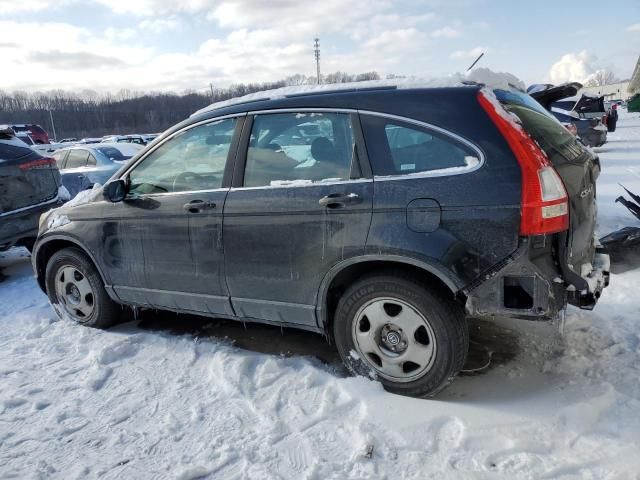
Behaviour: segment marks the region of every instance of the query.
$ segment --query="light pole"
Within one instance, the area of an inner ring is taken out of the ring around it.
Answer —
[[[317,36],[314,40],[314,52],[316,61],[317,79],[317,84],[321,84],[320,63],[320,50],[319,39]]]
[[[53,134],[54,141],[58,142],[57,141],[57,137],[55,129],[55,125],[52,113],[53,112],[49,109],[50,120]]]

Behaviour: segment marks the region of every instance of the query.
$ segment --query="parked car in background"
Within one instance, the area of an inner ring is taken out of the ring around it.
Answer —
[[[56,209],[44,219],[32,259],[37,280],[60,316],[91,327],[107,327],[123,317],[120,304],[290,326],[317,332],[332,340],[347,368],[355,374],[379,379],[388,390],[405,395],[430,396],[442,390],[463,367],[469,343],[466,317],[495,315],[538,320],[554,319],[569,303],[591,309],[608,283],[609,260],[593,240],[596,220],[595,183],[600,171],[598,158],[527,94],[475,84],[454,88],[369,88],[360,90],[352,85],[335,86],[336,92],[302,93],[261,92],[261,100],[229,102],[204,109],[168,131],[78,205]],[[52,229],[56,218],[65,218],[64,226]]]
[[[549,84],[532,85],[527,89],[528,93],[565,125],[569,123],[575,126],[576,133],[585,144],[593,147],[603,145],[607,139],[606,114],[604,102],[604,97],[593,96],[588,94],[577,94],[582,87],[580,83],[574,82],[556,86]]]
[[[78,139],[74,137],[68,137],[70,138],[65,138],[59,141],[59,143],[74,143],[78,141]]]
[[[49,135],[43,128],[38,125],[34,124],[14,124],[8,126],[17,134],[24,132],[28,134],[34,141],[35,144],[46,144],[50,142]]]
[[[101,142],[112,143],[132,143],[142,145],[146,145],[146,141],[142,135],[115,135],[111,136],[107,136],[102,138]]]
[[[27,145],[31,147],[35,146],[37,144],[36,143],[30,135],[26,132],[18,132],[20,133],[16,133],[16,137]]]
[[[80,144],[89,144],[100,143],[102,140],[102,138],[84,138],[75,143]]]
[[[53,143],[32,145],[32,149],[43,155],[48,156],[48,154],[52,153],[59,149],[68,147],[70,144],[57,143]]]
[[[59,150],[52,154],[62,175],[62,183],[70,193],[71,198],[75,197],[79,192],[93,187],[94,184],[103,184],[131,158],[137,154],[143,147],[138,145],[126,143],[98,143],[86,145],[77,145]]]
[[[59,191],[60,177],[54,159],[45,157],[34,151],[17,138],[12,128],[0,125],[0,250],[5,250],[14,245],[21,245],[31,249],[37,233],[39,216],[44,212],[61,204],[64,199]]]

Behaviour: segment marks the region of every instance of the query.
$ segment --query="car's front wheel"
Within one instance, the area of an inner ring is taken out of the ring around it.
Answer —
[[[65,248],[53,254],[48,263],[45,276],[47,295],[57,314],[62,318],[68,318],[82,325],[97,328],[106,328],[116,323],[122,312],[121,307],[110,299],[105,289],[101,278],[93,264],[82,251],[76,248]]]
[[[424,397],[433,396],[447,386],[463,367],[468,349],[468,330],[462,306],[415,278],[405,278],[398,275],[369,276],[360,280],[349,288],[341,298],[336,311],[333,331],[336,345],[344,363],[353,374],[377,378],[388,391],[409,396]]]

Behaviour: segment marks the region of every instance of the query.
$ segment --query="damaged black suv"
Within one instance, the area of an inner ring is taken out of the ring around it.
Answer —
[[[412,396],[431,396],[445,387],[463,367],[468,348],[467,317],[497,315],[538,320],[553,319],[568,303],[592,309],[608,281],[609,261],[594,238],[596,182],[600,161],[539,104],[523,92],[474,84],[453,88],[373,88],[272,96],[213,105],[173,128],[124,166],[105,186],[86,194],[87,198],[44,215],[32,259],[36,276],[58,314],[90,327],[107,327],[124,317],[122,306],[153,308],[296,327],[322,333],[335,344],[349,371],[379,379],[389,391]]]

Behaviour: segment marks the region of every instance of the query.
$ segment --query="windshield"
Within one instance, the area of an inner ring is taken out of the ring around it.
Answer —
[[[525,130],[541,147],[554,163],[558,154],[569,161],[576,160],[587,151],[578,141],[576,137],[565,128],[556,118],[529,95],[515,91],[495,90],[496,96],[507,110],[515,114],[520,120]]]

